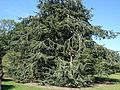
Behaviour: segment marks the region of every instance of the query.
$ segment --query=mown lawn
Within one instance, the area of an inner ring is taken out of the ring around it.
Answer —
[[[100,84],[97,84],[93,87],[79,89],[82,90],[120,90],[120,73],[115,73],[117,74],[113,74],[108,77],[106,76],[99,78],[98,81],[100,81]],[[63,89],[57,89],[55,88],[51,89],[53,88],[49,89],[44,89],[42,86],[42,88],[34,86],[30,86],[16,83],[8,79],[7,79],[2,83],[3,87],[2,85],[3,89],[1,90],[63,90]],[[65,87],[64,90],[67,90],[69,90],[67,89],[69,88],[65,89]],[[75,90],[73,89],[69,89],[70,90]]]
[[[16,83],[8,79],[5,79],[2,83],[2,90],[44,90],[46,89],[42,89],[37,87],[29,86],[21,84]]]
[[[97,86],[92,88],[80,89],[83,90],[120,90],[120,84],[117,84],[113,85],[107,85]]]
[[[120,73],[115,73],[117,74],[113,74],[107,77],[108,76],[104,76],[100,78],[101,80],[99,81],[103,84],[98,84],[93,87],[88,88],[84,89],[84,88],[81,90],[120,90]]]

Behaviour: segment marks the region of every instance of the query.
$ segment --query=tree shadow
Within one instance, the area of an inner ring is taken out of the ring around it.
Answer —
[[[9,90],[15,87],[12,85],[2,85],[2,90]]]
[[[10,89],[15,88],[14,85],[6,85],[2,84],[2,90],[12,90]],[[2,79],[2,82],[8,82],[12,81],[12,79]]]
[[[12,79],[2,79],[2,81],[7,82],[12,81]]]
[[[120,83],[120,79],[114,79],[107,77],[95,77],[95,83],[98,84],[113,84]]]

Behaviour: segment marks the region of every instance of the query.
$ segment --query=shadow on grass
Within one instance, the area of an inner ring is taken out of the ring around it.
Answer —
[[[95,77],[95,83],[98,84],[113,84],[120,83],[120,79],[114,79],[107,77]]]
[[[2,79],[2,81],[7,82],[12,81],[12,79]]]
[[[9,90],[15,87],[12,85],[2,85],[2,90]]]
[[[12,90],[14,87],[14,85],[4,85],[3,83],[2,88],[2,90]],[[9,82],[13,80],[10,79],[2,79],[2,82]]]

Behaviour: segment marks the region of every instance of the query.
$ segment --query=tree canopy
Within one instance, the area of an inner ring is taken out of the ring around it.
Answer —
[[[90,86],[93,82],[94,84],[95,75],[102,74],[108,74],[115,73],[119,67],[119,62],[118,55],[117,53],[102,46],[97,44],[93,39],[93,37],[97,38],[98,39],[109,39],[114,38],[120,33],[104,30],[99,26],[95,26],[90,23],[91,16],[91,10],[89,10],[85,7],[84,6],[81,0],[39,0],[39,3],[37,7],[38,7],[39,11],[35,16],[30,16],[26,18],[23,18],[22,22],[17,23],[14,29],[10,31],[8,35],[10,40],[9,45],[10,48],[7,54],[9,57],[10,64],[9,71],[10,76],[16,81],[19,82],[38,82],[43,85],[47,85],[45,84],[60,86],[73,87]]]

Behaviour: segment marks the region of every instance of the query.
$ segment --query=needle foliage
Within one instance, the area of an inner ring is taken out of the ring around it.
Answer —
[[[91,10],[86,9],[83,4],[81,0],[39,0],[38,6],[39,12],[34,16],[30,16],[26,18],[22,19],[22,21],[18,23],[17,24],[15,30],[10,31],[10,40],[11,38],[10,46],[11,48],[7,54],[9,57],[10,64],[9,73],[14,80],[18,82],[38,82],[43,85],[49,84],[50,85],[62,86],[69,87],[73,87],[90,86],[94,81],[94,76],[98,74],[104,74],[102,73],[109,74],[117,71],[118,66],[118,62],[119,62],[117,57],[118,55],[117,53],[102,46],[97,44],[93,39],[93,37],[97,38],[98,39],[109,39],[114,38],[119,34],[114,32],[101,29],[101,27],[90,24],[91,16],[92,18]]]

